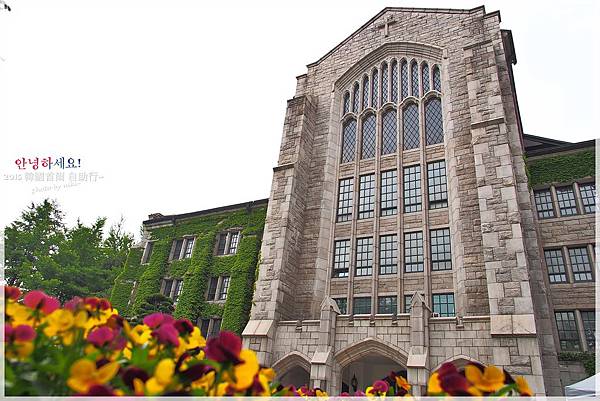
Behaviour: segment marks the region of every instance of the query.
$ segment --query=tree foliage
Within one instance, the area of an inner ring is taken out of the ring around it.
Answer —
[[[22,212],[20,217],[5,228],[5,275],[7,283],[25,290],[40,289],[64,301],[76,296],[107,296],[118,269],[122,267],[133,240],[133,236],[123,230],[123,220],[108,229],[108,233],[104,239],[106,218],[100,216],[90,226],[78,221],[74,227],[68,228],[64,222],[64,215],[56,201],[46,199],[38,204],[32,203]]]

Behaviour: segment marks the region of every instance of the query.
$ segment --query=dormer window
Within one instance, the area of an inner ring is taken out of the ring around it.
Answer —
[[[234,230],[220,233],[218,237],[218,241],[216,249],[216,255],[231,255],[236,253],[238,246],[240,238],[240,230]]]

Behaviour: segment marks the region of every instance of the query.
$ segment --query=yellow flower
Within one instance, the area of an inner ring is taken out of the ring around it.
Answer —
[[[320,389],[316,389],[315,391],[315,395],[318,397],[328,397],[328,394],[324,391]]]
[[[158,364],[155,369],[154,376],[146,382],[146,388],[147,392],[151,395],[156,395],[163,392],[171,383],[172,381],[175,369],[175,362],[171,359],[167,358],[161,360]]]
[[[273,382],[275,379],[275,375],[276,377],[275,371],[271,368],[261,368],[259,372],[259,374],[265,377],[269,382]]]
[[[398,387],[408,391],[411,389],[411,386],[405,378],[401,376],[396,376],[395,379],[396,383]]]
[[[49,337],[60,335],[62,339],[63,344],[70,345],[73,340],[73,333],[69,330],[74,326],[75,318],[71,311],[66,309],[57,309],[47,316],[45,320],[47,325],[44,329],[44,334]]]
[[[259,365],[257,357],[254,351],[247,349],[243,349],[240,353],[239,357],[242,363],[235,365],[233,369],[234,370],[235,382],[230,381],[235,390],[241,391],[246,389],[252,385],[255,376],[259,370]]]
[[[474,385],[479,390],[486,392],[495,392],[504,386],[505,376],[504,372],[500,369],[494,366],[485,367],[483,374],[479,368],[473,365],[467,365],[465,368],[465,375],[468,381]]]
[[[200,330],[198,327],[194,327],[193,331],[188,336],[184,337],[179,337],[179,345],[175,352],[176,356],[180,356],[186,351],[192,349],[204,347],[206,346],[206,341],[202,335]]]
[[[127,321],[124,321],[124,330],[127,336],[133,344],[142,345],[147,343],[151,336],[151,330],[148,326],[144,325],[137,325],[133,328],[131,328]]]
[[[207,393],[209,389],[213,386],[215,378],[215,371],[210,371],[199,379],[193,382],[192,384],[192,388],[197,389],[204,389]]]
[[[529,385],[524,377],[520,376],[515,377],[515,382],[517,386],[517,388],[520,394],[524,396],[533,396],[533,392]]]
[[[6,309],[5,313],[11,319],[7,319],[15,327],[19,325],[26,324],[24,325],[34,326],[34,318],[32,314],[32,310],[24,305],[17,303],[10,302],[6,305]]]
[[[430,377],[428,382],[427,389],[427,394],[429,395],[438,394],[443,392],[440,381],[438,372],[434,372]]]
[[[108,363],[97,369],[95,363],[86,359],[80,359],[71,366],[69,379],[67,381],[67,385],[73,390],[79,393],[86,393],[90,386],[97,384],[104,384],[110,381],[115,376],[119,369],[119,364],[115,362]]]
[[[30,341],[23,342],[19,341],[15,341],[12,345],[10,350],[8,349],[5,350],[7,358],[11,359],[15,358],[23,360],[33,352],[33,343]]]

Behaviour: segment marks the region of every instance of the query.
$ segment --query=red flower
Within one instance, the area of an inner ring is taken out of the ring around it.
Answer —
[[[145,383],[150,377],[148,373],[142,369],[134,366],[132,366],[123,371],[122,375],[122,379],[125,385],[127,385],[130,389],[134,390],[134,379],[138,379]]]
[[[179,344],[178,332],[176,328],[175,328],[173,324],[162,324],[152,332],[152,336],[157,338],[158,342],[164,344],[170,344],[174,346],[178,346]]]
[[[18,300],[22,293],[21,292],[19,288],[11,286],[6,286],[4,287],[5,293],[5,298],[14,300]]]
[[[194,328],[193,324],[187,319],[179,319],[174,322],[174,325],[177,330],[180,334],[183,334],[188,333],[186,334],[192,333],[192,332]]]
[[[112,309],[111,303],[106,299],[102,298],[100,299],[99,300],[99,309],[101,310],[105,310]]]
[[[204,350],[207,358],[219,362],[232,362],[235,364],[242,362],[239,357],[242,347],[241,339],[234,333],[229,331],[221,331],[218,336],[209,339]]]
[[[113,389],[106,385],[97,384],[93,384],[95,385],[90,386],[86,394],[75,394],[79,396],[85,395],[90,396],[112,396],[116,395],[113,391]]]
[[[23,303],[28,307],[32,309],[37,309],[41,310],[44,314],[49,314],[60,307],[60,302],[55,298],[51,297],[40,291],[35,290],[29,292],[24,298]]]
[[[81,298],[77,296],[75,296],[64,304],[64,308],[73,312],[77,310],[83,304],[84,300]]]
[[[105,326],[101,326],[93,330],[88,334],[87,339],[88,341],[97,347],[100,348],[111,342],[114,338],[114,332],[109,328]]]
[[[149,327],[154,328],[159,326],[163,324],[172,324],[174,320],[172,316],[158,312],[150,314],[143,319],[143,323]]]
[[[388,383],[382,380],[378,380],[373,383],[372,388],[373,390],[379,394],[386,394],[389,388],[389,387]]]
[[[26,325],[21,325],[14,327],[7,324],[5,327],[5,342],[10,341],[8,342],[19,341],[23,342],[28,341],[32,341],[36,337],[36,333],[34,329],[30,326]]]

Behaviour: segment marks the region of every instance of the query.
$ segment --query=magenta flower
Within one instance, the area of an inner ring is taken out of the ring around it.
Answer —
[[[158,312],[150,314],[143,319],[143,323],[149,327],[154,328],[159,326],[163,324],[171,324],[174,320],[172,316]]]
[[[37,309],[41,310],[44,314],[49,314],[60,307],[60,302],[55,298],[51,297],[40,291],[35,290],[31,291],[24,297],[23,302],[26,306],[32,309]]]
[[[192,333],[192,332],[194,328],[193,324],[187,319],[179,319],[174,322],[174,325],[177,330],[180,334],[187,334]]]
[[[87,339],[88,341],[97,347],[100,348],[111,342],[114,338],[114,332],[109,328],[105,326],[101,326],[93,330],[88,334]]]
[[[152,336],[157,338],[158,342],[164,344],[170,344],[174,346],[178,346],[179,344],[178,332],[176,328],[175,328],[173,324],[162,324],[152,332]]]
[[[240,362],[239,356],[242,348],[241,340],[235,333],[228,331],[221,331],[218,336],[209,339],[204,350],[207,358],[219,362],[232,362],[236,364]]]
[[[36,337],[36,333],[34,329],[30,326],[26,325],[21,325],[14,327],[7,324],[5,327],[5,342],[22,341],[20,342],[31,341]]]
[[[387,382],[380,380],[378,380],[374,382],[372,387],[375,392],[381,394],[386,394],[389,388],[389,386]]]

